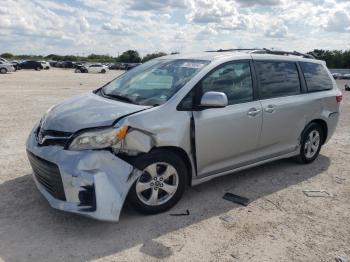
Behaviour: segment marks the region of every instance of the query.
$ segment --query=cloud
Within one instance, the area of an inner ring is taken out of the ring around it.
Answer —
[[[281,0],[236,0],[236,2],[243,6],[254,6],[258,5],[265,6],[272,6],[281,4]]]
[[[194,0],[81,0],[71,1],[49,0],[2,0],[0,6],[0,29],[1,35],[0,48],[3,52],[43,54],[51,53],[68,54],[80,52],[90,53],[115,54],[131,48],[137,49],[141,52],[170,51],[190,52],[204,50],[213,47],[227,48],[242,47],[276,47],[306,51],[310,48],[345,48],[343,44],[348,42],[350,30],[350,0],[344,0]]]
[[[138,0],[131,0],[129,4],[129,9],[140,11],[152,11],[167,10],[173,8],[186,8],[186,1],[184,0],[154,0],[150,1]]]
[[[336,11],[338,12],[334,12],[329,18],[327,23],[325,27],[326,30],[332,32],[339,32],[341,33],[346,32],[350,32],[350,18],[349,14],[344,11]]]

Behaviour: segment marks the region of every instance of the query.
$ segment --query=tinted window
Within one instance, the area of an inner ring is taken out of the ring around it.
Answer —
[[[305,62],[301,62],[300,64],[305,78],[308,90],[309,91],[319,91],[332,89],[333,85],[331,80],[326,70],[323,65],[318,64]]]
[[[228,104],[234,104],[248,102],[253,100],[253,91],[251,74],[249,62],[239,62],[222,65],[207,76],[202,80],[202,89],[203,95],[205,92],[212,91],[221,92],[225,93],[228,99]]]
[[[286,96],[295,95],[300,93],[300,85],[299,76],[296,63],[290,62],[260,62],[256,62],[256,68],[260,83],[260,90],[261,98],[263,99]]]

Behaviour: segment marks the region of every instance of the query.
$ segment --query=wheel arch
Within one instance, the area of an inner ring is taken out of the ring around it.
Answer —
[[[314,123],[318,124],[322,127],[323,133],[322,145],[327,141],[328,133],[328,126],[326,121],[322,119],[315,119],[311,121],[306,125],[306,126],[303,131],[304,134],[304,132],[310,124]]]
[[[173,146],[162,146],[160,147],[153,147],[152,150],[165,150],[170,151],[174,153],[180,157],[184,162],[186,166],[187,172],[187,183],[190,187],[192,183],[192,177],[193,173],[192,168],[192,164],[190,159],[188,155],[185,150],[179,147]]]

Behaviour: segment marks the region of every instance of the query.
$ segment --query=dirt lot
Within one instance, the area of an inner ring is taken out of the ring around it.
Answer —
[[[153,260],[186,261],[334,261],[336,256],[350,257],[350,134],[350,93],[344,93],[341,119],[334,137],[322,150],[318,160],[307,166],[299,165],[290,160],[284,160],[269,164],[233,175],[220,178],[188,190],[177,206],[168,212],[159,215],[145,216],[138,214],[130,207],[125,206],[119,223],[106,223],[92,220],[52,209],[37,191],[31,178],[31,170],[25,154],[25,140],[32,127],[48,108],[67,97],[94,89],[116,76],[120,72],[112,71],[104,75],[74,74],[71,70],[57,70],[45,71],[22,71],[0,76],[0,261],[149,261]],[[244,195],[253,201],[248,207],[243,207],[222,199],[224,192],[229,192]],[[308,198],[302,193],[306,189],[324,189],[335,196],[327,198]],[[175,217],[168,214],[181,212],[190,211],[190,216]],[[224,214],[234,219],[230,222],[224,222],[221,218]]]

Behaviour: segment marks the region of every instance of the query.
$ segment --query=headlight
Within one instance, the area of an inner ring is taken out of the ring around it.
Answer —
[[[76,151],[81,150],[96,149],[100,149],[112,147],[116,147],[122,141],[126,135],[128,129],[127,125],[119,128],[111,128],[105,129],[98,131],[92,131],[84,133],[76,137],[69,146],[69,150],[74,150]]]

